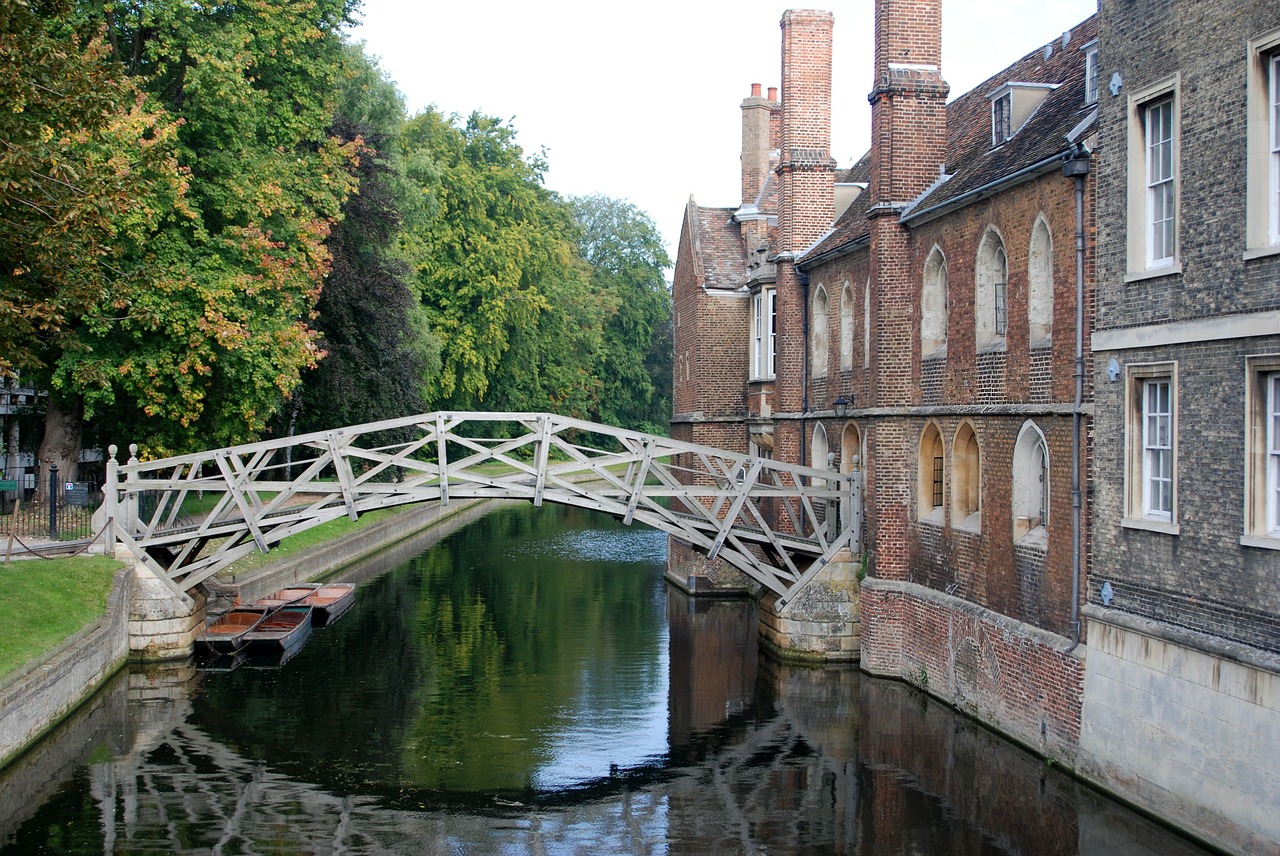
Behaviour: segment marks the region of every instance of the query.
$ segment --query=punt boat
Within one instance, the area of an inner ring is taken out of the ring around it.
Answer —
[[[286,605],[270,611],[260,623],[244,635],[244,644],[250,652],[263,649],[282,652],[290,652],[299,648],[309,639],[312,629],[312,607],[301,605]]]
[[[210,652],[216,654],[229,654],[238,651],[245,643],[245,635],[254,629],[264,620],[269,610],[262,607],[251,606],[235,608],[227,612],[205,627],[196,640]]]
[[[317,627],[323,627],[335,621],[355,603],[355,585],[350,583],[326,583],[324,584],[298,584],[287,587],[255,602],[253,606],[272,609],[290,605],[302,605],[314,607],[313,622]]]

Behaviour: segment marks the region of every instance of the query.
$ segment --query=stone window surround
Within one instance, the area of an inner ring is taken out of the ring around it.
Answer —
[[[1280,394],[1275,391],[1274,380],[1280,373],[1280,354],[1248,355],[1245,364],[1245,458],[1244,463],[1245,485],[1244,529],[1239,542],[1244,546],[1280,550],[1280,526],[1271,526],[1275,508],[1277,483],[1280,479],[1280,465],[1269,452],[1268,445],[1277,441],[1268,431],[1269,412],[1280,405]]]
[[[982,474],[981,451],[977,438],[977,433],[972,423],[965,419],[958,427],[952,442],[951,517],[953,528],[976,533],[981,531],[981,480]]]
[[[1174,535],[1181,534],[1178,519],[1178,446],[1180,409],[1178,405],[1178,361],[1130,364],[1125,366],[1125,380],[1124,509],[1121,524],[1124,528],[1142,529]],[[1146,463],[1144,443],[1145,381],[1167,379],[1170,383],[1172,478],[1171,510],[1167,520],[1161,515],[1150,515],[1145,512]]]
[[[1128,97],[1127,192],[1127,265],[1126,282],[1181,273],[1179,229],[1181,225],[1180,192],[1181,165],[1180,160],[1180,73],[1133,93]],[[1171,259],[1154,265],[1149,259],[1150,213],[1147,174],[1147,108],[1167,101],[1171,102],[1171,164],[1173,195],[1173,245]]]
[[[1013,532],[1015,544],[1026,540],[1029,544],[1044,543],[1046,539],[1051,490],[1047,442],[1038,425],[1029,419],[1023,423],[1014,446],[1012,481],[1013,515]]]
[[[946,259],[940,247],[935,244],[926,259],[922,288],[921,307],[921,355],[926,357],[944,349],[947,343],[948,287],[948,273]]]
[[[995,226],[989,225],[984,231],[977,250],[974,283],[974,323],[975,345],[977,350],[1004,350],[1008,325],[1008,256],[1004,237]]]
[[[917,505],[917,519],[921,522],[931,523],[940,526],[944,522],[946,457],[945,445],[940,427],[936,422],[929,420],[922,429],[918,452]],[[941,467],[937,466],[937,459],[941,459]]]
[[[830,303],[825,286],[819,282],[813,290],[810,338],[812,375],[815,379],[827,376],[829,371],[829,353]]]
[[[1280,254],[1280,150],[1280,128],[1276,127],[1275,104],[1280,93],[1280,34],[1280,30],[1276,30],[1248,41],[1246,61],[1247,76],[1246,238],[1245,259]]]

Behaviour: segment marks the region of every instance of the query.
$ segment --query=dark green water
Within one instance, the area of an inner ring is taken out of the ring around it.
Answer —
[[[664,586],[665,536],[573,509],[516,507],[493,513],[413,556],[371,563],[347,575],[359,584],[356,607],[280,668],[210,672],[185,664],[123,673],[57,733],[0,775],[0,853],[524,854],[667,853],[714,854],[1200,854],[1201,850],[900,684],[867,678],[852,670],[783,666],[757,654],[754,610],[750,604],[693,602]]]

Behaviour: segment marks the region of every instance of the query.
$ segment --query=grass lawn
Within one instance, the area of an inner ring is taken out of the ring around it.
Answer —
[[[232,575],[237,576],[247,573],[292,554],[319,544],[335,540],[406,510],[409,506],[401,506],[363,513],[355,523],[346,517],[336,519],[291,536],[272,547],[269,553],[265,554],[255,551],[232,563],[220,576]]]
[[[0,565],[0,676],[6,675],[36,656],[52,648],[104,614],[114,572],[121,563],[102,557],[78,557],[54,559],[27,559]]]

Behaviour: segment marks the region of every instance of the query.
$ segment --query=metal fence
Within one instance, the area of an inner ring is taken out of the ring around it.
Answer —
[[[57,468],[51,467],[42,493],[13,487],[11,483],[0,483],[0,499],[0,538],[9,539],[66,541],[93,538],[92,515],[102,501],[101,489],[95,481],[81,482],[66,482],[59,479]]]

